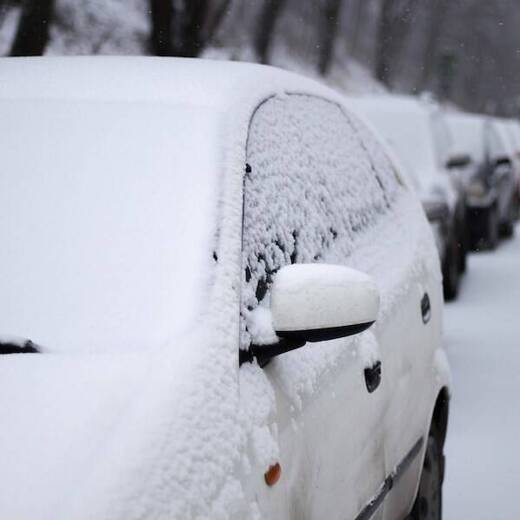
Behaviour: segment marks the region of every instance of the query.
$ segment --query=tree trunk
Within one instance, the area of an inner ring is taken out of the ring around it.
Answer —
[[[430,0],[431,3],[429,15],[429,24],[424,52],[422,60],[422,70],[419,85],[419,90],[424,90],[428,85],[437,62],[439,41],[444,23],[450,4],[449,0]]]
[[[324,12],[324,21],[322,30],[320,50],[319,63],[318,67],[321,75],[326,75],[330,68],[334,53],[334,45],[338,28],[340,24],[340,13],[342,4],[342,0],[327,0]]]
[[[254,47],[260,62],[266,65],[269,61],[269,53],[273,38],[276,22],[282,10],[286,0],[264,0],[264,6],[261,13],[254,39]]]
[[[49,29],[53,14],[54,0],[25,0],[22,7],[22,11],[16,34],[10,52],[10,56],[37,56],[43,54],[49,39]]]
[[[185,0],[181,19],[180,36],[178,47],[175,53],[177,56],[190,57],[196,57],[201,53],[205,46],[204,27],[209,8],[208,3],[209,0]]]
[[[390,85],[391,75],[396,69],[397,62],[410,28],[412,24],[417,4],[417,0],[382,0],[381,10],[378,22],[376,51],[375,74],[377,79],[388,86]]]
[[[351,55],[355,57],[357,52],[359,36],[359,32],[362,22],[363,0],[357,0],[354,7],[354,12],[355,14],[351,17],[354,21],[352,34],[350,47],[350,51]]]
[[[211,18],[208,23],[205,39],[207,45],[214,37],[222,23],[231,5],[231,0],[223,0],[221,4]]]
[[[150,45],[152,54],[159,56],[173,56],[172,33],[172,26],[174,17],[172,0],[149,0],[151,23]]]
[[[387,85],[389,81],[389,75],[391,54],[390,50],[391,44],[392,0],[383,0],[378,21],[376,51],[375,75],[378,80]]]

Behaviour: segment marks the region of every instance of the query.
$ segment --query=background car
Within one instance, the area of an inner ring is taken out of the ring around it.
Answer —
[[[2,356],[0,367],[0,483],[0,517],[17,519],[148,518],[334,518],[424,519],[424,507],[440,516],[450,374],[441,339],[442,288],[439,260],[421,204],[377,137],[348,110],[344,98],[319,84],[273,68],[211,61],[106,58],[6,60],[2,65],[5,80],[0,96],[3,170],[0,179],[1,234],[0,331],[32,339],[42,352]]]
[[[456,175],[464,191],[465,197],[468,243],[472,249],[479,249],[485,247],[492,249],[496,247],[499,238],[498,193],[493,176],[488,174],[490,160],[486,151],[493,133],[488,119],[482,116],[457,112],[445,112],[445,120],[449,128],[455,154],[461,157],[466,157],[467,161],[462,161],[456,168],[452,168],[452,173]]]
[[[460,276],[466,269],[467,239],[464,199],[462,187],[458,179],[450,173],[450,169],[457,168],[461,165],[461,158],[454,155],[451,149],[451,138],[441,113],[436,105],[409,97],[383,95],[352,98],[351,106],[363,116],[367,118],[395,150],[405,167],[408,176],[418,192],[434,233],[442,265],[445,299],[450,300],[457,296]]]

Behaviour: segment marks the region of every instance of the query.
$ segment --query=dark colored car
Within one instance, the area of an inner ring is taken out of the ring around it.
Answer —
[[[458,170],[458,176],[465,192],[469,242],[472,249],[493,249],[497,246],[500,236],[508,237],[514,233],[516,175],[517,161],[507,122],[468,114],[450,114],[446,118],[450,127],[455,148],[461,153],[466,154],[468,159]]]

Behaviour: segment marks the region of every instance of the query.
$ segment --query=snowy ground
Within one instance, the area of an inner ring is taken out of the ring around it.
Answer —
[[[520,516],[520,501],[518,497],[518,486],[520,482],[520,225],[516,230],[516,238],[503,244],[493,253],[472,254],[459,301],[445,307],[445,339],[453,374],[453,392],[447,448],[447,473],[444,491],[444,519],[449,520],[517,520]]]

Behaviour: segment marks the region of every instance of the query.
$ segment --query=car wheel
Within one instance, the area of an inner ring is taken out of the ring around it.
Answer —
[[[455,240],[452,240],[448,246],[448,250],[446,253],[443,268],[443,283],[444,297],[446,301],[451,301],[457,298],[459,281],[459,250],[458,245]]]
[[[442,451],[442,446],[433,428],[429,435],[416,499],[408,520],[442,520],[442,489],[444,458]]]

